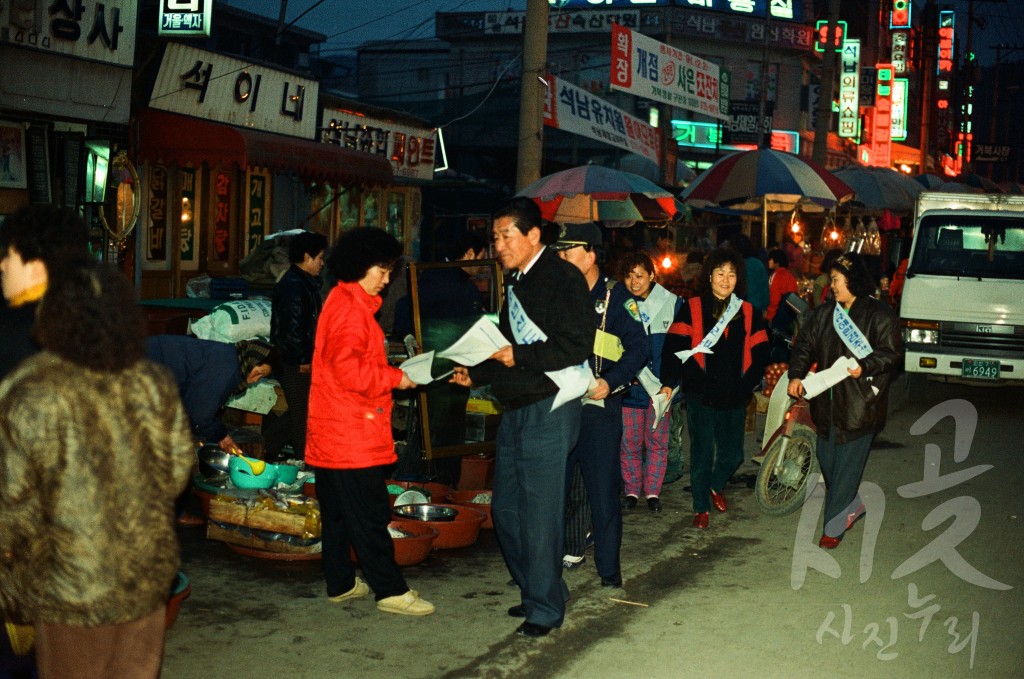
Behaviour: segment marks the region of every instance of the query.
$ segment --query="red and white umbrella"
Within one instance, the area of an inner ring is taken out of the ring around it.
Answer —
[[[673,220],[684,208],[671,193],[639,175],[596,165],[586,165],[547,175],[522,189],[517,195],[531,198],[540,206],[544,220],[561,223],[604,222],[606,226],[630,226],[635,223],[664,224]]]

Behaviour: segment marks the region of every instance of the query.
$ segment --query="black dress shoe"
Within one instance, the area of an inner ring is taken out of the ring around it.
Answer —
[[[512,617],[521,618],[525,618],[526,616],[525,606],[522,604],[521,604],[510,607],[508,610],[508,615]]]
[[[516,630],[516,634],[527,637],[539,637],[546,636],[551,631],[551,627],[528,622],[523,622]]]
[[[636,508],[639,499],[635,496],[629,495],[624,498],[620,506],[624,509],[631,510]]]
[[[612,576],[601,576],[601,586],[605,588],[621,588],[623,583],[622,582],[621,574],[619,573]]]
[[[662,511],[662,505],[660,499],[657,497],[648,497],[647,500],[647,505],[650,512],[655,513]]]

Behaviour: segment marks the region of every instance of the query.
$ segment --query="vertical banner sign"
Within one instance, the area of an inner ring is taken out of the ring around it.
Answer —
[[[894,31],[891,36],[891,58],[895,75],[903,74],[908,71],[908,32]]]
[[[166,167],[160,165],[152,165],[148,174],[149,196],[148,219],[148,236],[146,240],[146,260],[153,262],[162,262],[167,260],[167,185],[166,181],[167,175]]]
[[[888,63],[880,63],[876,65],[877,71],[877,80],[875,102],[875,115],[873,123],[872,150],[872,165],[882,167],[889,167],[891,162],[892,86],[893,82],[892,65]]]
[[[853,138],[858,137],[859,106],[860,39],[849,39],[844,42],[841,52],[840,84],[839,93],[838,137]]]
[[[192,168],[185,168],[180,171],[181,203],[181,226],[179,246],[179,252],[182,270],[197,270],[199,263],[197,243],[196,209],[198,204],[198,191],[196,181],[196,170]]]
[[[938,43],[936,89],[936,118],[935,122],[936,146],[940,152],[948,152],[950,148],[950,133],[951,117],[950,113],[952,73],[954,64],[954,45],[955,11],[939,11]]]
[[[230,230],[230,195],[232,178],[230,174],[218,171],[215,175],[215,211],[212,260],[220,262],[227,262],[229,258]]]
[[[723,120],[728,120],[727,110],[723,110],[723,100],[727,107],[728,95],[723,99],[720,93],[720,73],[718,65],[614,23],[612,27],[610,88]]]
[[[265,236],[267,222],[265,217],[267,202],[266,196],[267,176],[263,174],[251,172],[248,177],[247,206],[246,212],[248,224],[244,255],[247,255],[257,248]]]
[[[894,78],[892,90],[891,131],[891,137],[893,141],[904,141],[907,137],[907,129],[906,125],[908,106],[908,78]]]

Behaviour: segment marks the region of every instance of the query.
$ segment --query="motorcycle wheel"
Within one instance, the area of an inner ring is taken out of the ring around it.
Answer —
[[[790,436],[777,438],[765,455],[755,483],[755,497],[760,510],[767,515],[780,516],[793,512],[803,504],[806,495],[808,479],[817,479],[819,467],[815,452],[817,436],[813,430],[806,426],[796,425]]]

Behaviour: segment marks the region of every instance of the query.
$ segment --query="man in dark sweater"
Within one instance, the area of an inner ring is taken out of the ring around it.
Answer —
[[[516,632],[527,637],[540,637],[562,624],[569,590],[562,579],[561,561],[564,538],[564,494],[567,457],[579,434],[581,403],[578,395],[552,411],[558,387],[546,373],[582,365],[593,352],[595,329],[589,291],[581,272],[542,244],[540,209],[529,199],[517,198],[495,214],[493,230],[498,258],[510,274],[506,282],[506,296],[499,323],[502,333],[514,342],[474,368],[457,368],[453,381],[464,386],[488,383],[504,408],[496,440],[497,451],[492,509],[498,541],[510,572],[521,591],[521,604],[509,608],[509,616],[526,618]]]

